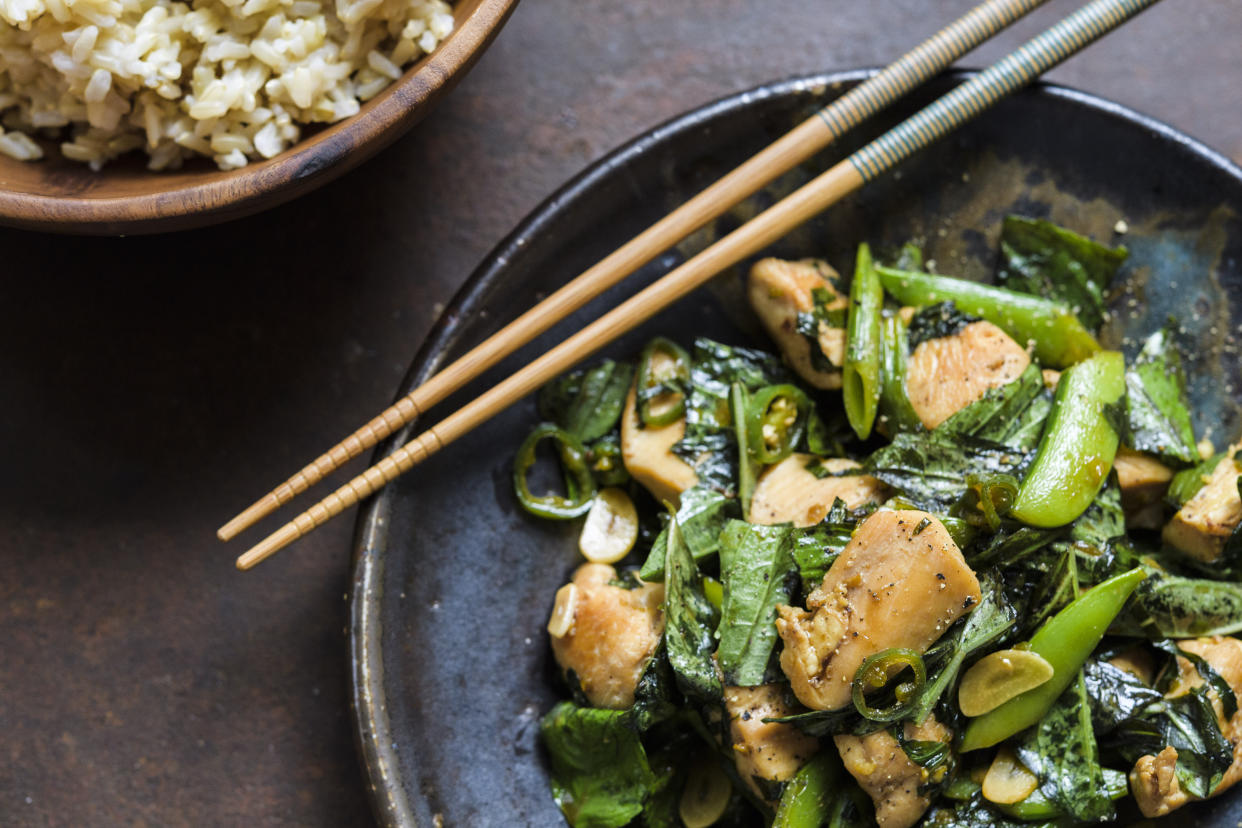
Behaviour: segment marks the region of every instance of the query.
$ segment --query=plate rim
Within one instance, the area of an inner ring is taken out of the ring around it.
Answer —
[[[671,137],[729,112],[743,110],[758,101],[836,85],[856,84],[880,71],[876,66],[796,75],[725,95],[673,117],[627,141],[591,163],[538,204],[481,261],[456,292],[425,337],[393,399],[399,399],[442,367],[447,353],[462,336],[498,280],[503,278],[511,262],[568,204],[588,192],[597,181]],[[392,737],[383,685],[383,625],[379,604],[387,545],[386,531],[396,492],[390,486],[362,505],[355,524],[348,602],[349,697],[355,744],[366,781],[373,815],[382,826],[419,826],[410,797],[397,779],[398,751]],[[1213,167],[1242,187],[1242,168],[1220,152],[1169,125],[1122,104],[1063,84],[1037,81],[1014,95],[1047,95],[1145,129]],[[375,463],[413,436],[416,420],[377,445],[370,462]],[[977,69],[953,68],[928,81],[964,80],[978,73]]]

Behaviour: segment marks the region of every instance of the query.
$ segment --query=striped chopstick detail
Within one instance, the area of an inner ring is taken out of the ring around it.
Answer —
[[[1095,0],[983,71],[966,81],[907,120],[892,129],[852,155],[848,160],[865,181],[871,181],[885,171],[980,113],[1002,98],[1028,83],[1158,0]]]
[[[835,139],[952,64],[955,59],[968,52],[1047,0],[988,0],[944,28],[863,83],[843,95],[817,113]]]

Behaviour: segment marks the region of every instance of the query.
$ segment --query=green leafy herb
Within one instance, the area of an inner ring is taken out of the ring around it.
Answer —
[[[1147,339],[1131,370],[1125,375],[1127,420],[1126,444],[1138,451],[1149,453],[1179,465],[1197,463],[1198,456],[1186,395],[1186,380],[1179,353],[1173,343],[1174,327],[1170,324]]]
[[[777,604],[788,604],[797,586],[797,570],[793,557],[792,528],[785,526],[763,526],[732,519],[725,527],[720,540],[720,552],[724,599],[718,632],[719,642],[717,657],[727,685],[749,687],[767,683],[770,659],[777,637],[775,622]]]
[[[793,545],[793,558],[798,570],[804,596],[820,585],[828,569],[847,545],[852,535],[855,524],[847,517],[848,513],[843,500],[837,498],[825,521],[812,528],[791,530]]]
[[[1021,451],[1032,451],[1037,447],[1046,421],[1053,408],[1053,396],[1045,387],[1040,369],[1032,363],[1015,381],[986,392],[983,397],[952,415],[937,428],[935,432],[947,435],[965,435],[993,441]]]
[[[1175,699],[1162,700],[1144,709],[1140,714],[1122,721],[1108,737],[1107,744],[1130,766],[1144,755],[1155,755],[1169,745],[1179,753],[1175,771],[1181,787],[1193,796],[1204,797],[1216,788],[1232,761],[1232,747],[1221,733],[1214,710],[1203,687]]]
[[[1002,226],[1000,259],[997,275],[997,284],[1006,288],[1064,302],[1069,306],[1088,328],[1097,329],[1104,320],[1106,291],[1128,254],[1124,247],[1110,248],[1046,221],[1008,215]]]
[[[911,320],[908,333],[909,346],[912,351],[926,341],[955,335],[968,325],[981,319],[976,316],[970,315],[959,310],[953,301],[945,301],[920,309]]]
[[[681,534],[695,561],[700,561],[718,552],[720,532],[729,519],[741,517],[737,501],[713,489],[696,486],[682,493],[676,517]],[[645,561],[638,575],[645,581],[663,581],[669,531],[667,526],[657,536]]]
[[[820,345],[819,336],[822,327],[845,329],[847,321],[847,307],[840,307],[829,309],[828,305],[838,301],[839,297],[832,292],[823,288],[817,288],[812,291],[812,311],[798,313],[795,318],[795,330],[807,340],[812,367],[821,372],[832,373],[839,371],[841,367],[832,363],[824,353]]]
[[[864,470],[897,490],[914,506],[932,511],[945,511],[960,500],[967,488],[966,474],[969,469],[977,473],[1018,475],[1027,458],[1026,453],[992,441],[972,436],[943,433],[938,429],[931,432],[897,434],[891,444],[876,451],[863,464]]]
[[[618,423],[633,376],[634,369],[632,364],[607,360],[591,368],[571,373],[550,382],[541,389],[537,400],[541,418],[554,422],[586,444],[610,432]]]
[[[1223,451],[1191,467],[1178,472],[1172,479],[1166,494],[1166,500],[1172,508],[1178,509],[1197,494],[1204,486],[1207,478],[1211,476],[1219,462],[1227,456]]]
[[[1039,778],[1041,793],[1061,807],[1065,813],[1080,821],[1100,821],[1110,819],[1113,814],[1113,804],[1106,792],[1099,752],[1091,722],[1091,711],[1084,681],[1081,672],[1045,716],[1029,732],[1017,748],[1017,754],[1023,764]]]
[[[583,708],[566,701],[556,705],[541,721],[541,735],[550,757],[552,793],[569,823],[576,828],[618,828],[627,824],[642,811],[650,790],[659,782],[650,769],[642,743],[632,725],[628,711]]]
[[[1083,677],[1091,710],[1093,729],[1102,736],[1111,733],[1128,720],[1140,715],[1149,707],[1163,702],[1163,694],[1127,671],[1101,658],[1091,658],[1083,666]]]
[[[1133,602],[1115,627],[1128,633],[1159,638],[1190,638],[1218,635],[1231,635],[1242,631],[1242,583],[1183,577],[1153,570],[1136,591]]]
[[[665,641],[669,662],[676,676],[678,686],[686,696],[702,701],[712,701],[721,699],[722,688],[712,656],[715,649],[714,631],[718,619],[716,610],[704,595],[699,571],[674,517],[669,523],[666,561],[665,616]]]

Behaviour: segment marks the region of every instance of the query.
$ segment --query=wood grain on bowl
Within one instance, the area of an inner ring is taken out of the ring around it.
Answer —
[[[401,78],[364,105],[357,115],[308,134],[289,150],[267,161],[253,162],[238,170],[220,171],[208,161],[189,163],[180,171],[149,172],[137,153],[94,172],[86,165],[52,155],[38,162],[20,162],[0,155],[0,224],[44,231],[105,235],[163,232],[202,226],[245,216],[281,204],[331,181],[383,149],[426,115],[435,102],[459,81],[496,35],[518,0],[458,0],[454,6],[455,29],[433,52],[407,69]]]

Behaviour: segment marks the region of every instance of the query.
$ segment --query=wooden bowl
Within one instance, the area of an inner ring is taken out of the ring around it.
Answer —
[[[245,216],[281,204],[331,181],[386,147],[422,118],[434,103],[464,75],[502,26],[518,0],[457,0],[454,10],[455,28],[432,53],[410,67],[399,80],[365,104],[357,115],[312,133],[278,156],[231,171],[220,171],[209,160],[195,161],[179,171],[152,172],[145,169],[145,159],[137,155],[115,161],[96,173],[86,165],[51,155],[37,162],[19,162],[0,155],[0,224],[45,231],[105,235],[161,232],[202,226]]]

